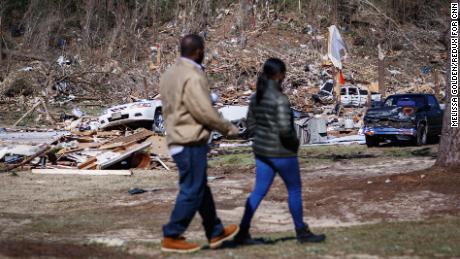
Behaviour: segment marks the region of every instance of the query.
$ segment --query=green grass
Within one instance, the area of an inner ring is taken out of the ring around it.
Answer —
[[[245,153],[243,154],[232,154],[219,156],[212,159],[208,163],[210,167],[220,167],[227,166],[242,167],[255,164],[255,160],[253,154],[251,153]]]
[[[194,258],[299,258],[326,256],[343,257],[357,255],[370,255],[386,257],[393,256],[408,256],[425,258],[442,257],[460,257],[460,218],[450,218],[448,219],[438,219],[416,222],[404,222],[382,223],[349,227],[315,229],[315,232],[324,232],[327,236],[327,242],[320,244],[298,244],[294,238],[294,232],[262,235],[267,244],[226,248],[214,251],[210,250],[203,250],[193,255]],[[159,249],[159,244],[143,243],[152,249]],[[176,258],[178,255],[167,255],[167,257]],[[259,234],[254,237],[259,238]]]
[[[340,160],[361,159],[369,159],[392,158],[396,157],[400,158],[419,157],[425,157],[436,156],[437,150],[437,146],[433,146],[415,147],[411,146],[403,147],[390,147],[368,148],[364,145],[341,145],[337,146],[320,146],[302,147],[299,152],[299,157],[301,165],[308,165],[312,164],[317,165],[328,165]],[[209,161],[209,167],[222,167],[226,166],[239,167],[244,167],[254,165],[255,163],[253,155],[250,149],[246,148],[236,148],[231,150],[237,154],[228,154],[215,157]]]
[[[88,211],[76,211],[75,213],[60,215],[41,215],[34,218],[31,223],[24,226],[17,234],[36,233],[46,233],[58,236],[65,236],[70,234],[91,233],[96,233],[121,228],[123,223],[117,215],[114,213],[101,212],[101,214],[94,214],[94,212]]]

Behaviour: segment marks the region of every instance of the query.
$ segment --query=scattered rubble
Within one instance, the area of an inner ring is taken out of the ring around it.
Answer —
[[[130,175],[130,168],[149,169],[160,167],[170,171],[167,160],[169,156],[164,138],[149,130],[141,128],[137,130],[124,132],[118,131],[81,131],[23,132],[16,132],[9,129],[0,133],[0,171],[8,171],[18,167],[25,166],[32,168],[32,173],[47,174],[53,174],[57,173],[68,174],[99,175]]]

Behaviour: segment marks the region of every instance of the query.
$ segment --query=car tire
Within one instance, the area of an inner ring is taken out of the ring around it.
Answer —
[[[161,110],[159,109],[155,111],[154,119],[152,127],[153,131],[159,134],[165,135],[165,127],[164,118]]]
[[[378,147],[380,142],[378,138],[377,137],[369,136],[366,135],[365,138],[367,147]]]
[[[428,139],[427,132],[427,127],[423,124],[421,124],[417,129],[416,139],[415,140],[415,144],[418,146],[422,146],[427,144],[427,137]]]

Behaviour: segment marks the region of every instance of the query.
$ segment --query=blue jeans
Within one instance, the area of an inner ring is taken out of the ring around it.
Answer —
[[[198,146],[185,146],[182,152],[173,156],[173,158],[177,165],[179,172],[179,182],[180,190],[177,196],[175,206],[172,212],[169,223],[163,226],[163,233],[165,237],[178,237],[182,235],[189,225],[197,211],[198,211],[202,218],[205,231],[207,238],[210,239],[220,235],[223,231],[223,226],[220,220],[217,216],[215,206],[210,188],[207,183],[207,155],[208,149],[207,145],[202,145]]]
[[[278,172],[285,184],[288,190],[288,201],[289,209],[293,219],[296,230],[307,226],[303,220],[302,195],[300,173],[298,159],[297,157],[279,158],[272,158],[256,156],[256,179],[255,186],[246,203],[245,210],[240,226],[241,229],[249,229],[251,221],[255,212],[268,191],[274,179],[276,172]]]

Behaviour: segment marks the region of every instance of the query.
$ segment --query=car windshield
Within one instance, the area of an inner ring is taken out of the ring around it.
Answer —
[[[417,107],[419,108],[424,106],[425,104],[425,98],[422,96],[393,96],[395,97],[390,97],[385,101],[384,106],[387,107],[394,107],[392,106],[405,107],[409,106],[412,107]]]

